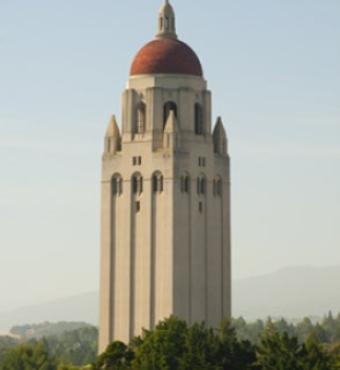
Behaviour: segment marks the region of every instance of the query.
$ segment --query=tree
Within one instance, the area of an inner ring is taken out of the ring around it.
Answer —
[[[191,327],[187,328],[184,345],[183,354],[179,361],[179,368],[183,370],[190,370],[195,368],[209,370],[217,370],[221,368],[218,367],[219,361],[218,355],[219,347],[219,341],[212,329],[207,329],[203,323],[200,324],[196,323]]]
[[[289,337],[287,333],[280,334],[271,322],[269,322],[260,343],[257,347],[257,359],[256,363],[261,370],[287,370],[285,369],[294,370],[304,370],[302,360],[305,355],[305,350],[304,346],[299,344],[296,337]]]
[[[130,369],[131,362],[134,356],[133,352],[122,342],[116,341],[109,345],[104,353],[100,355],[98,359],[97,364],[93,366],[93,369],[119,370],[123,370]]]
[[[229,320],[222,321],[219,333],[219,354],[218,356],[220,365],[222,370],[243,370],[252,369],[254,363],[256,359],[255,354],[255,349],[253,345],[249,341],[245,340],[238,341],[235,329],[234,329],[231,324]]]
[[[187,329],[187,324],[183,321],[179,320],[175,317],[171,317],[159,323],[153,331],[144,331],[141,338],[139,338],[133,343],[135,351],[135,358],[132,363],[132,369],[145,370],[175,370],[180,369],[180,362],[179,360],[183,355],[185,344]]]
[[[162,370],[190,370],[194,369],[211,370],[244,370],[253,369],[252,365],[256,361],[254,346],[248,341],[238,341],[236,334],[229,321],[224,321],[218,331],[207,327],[202,323],[197,323],[189,327],[185,321],[172,317],[159,323],[154,330],[144,331],[141,337],[135,338],[129,348],[118,342],[113,343],[100,357],[94,369],[105,369]],[[125,359],[128,352],[128,361]],[[124,359],[123,364],[120,359]]]
[[[311,334],[308,338],[305,343],[306,351],[307,352],[303,362],[306,370],[310,369],[317,370],[328,370],[332,369],[335,364],[335,358],[331,356],[331,354],[326,352],[318,340],[315,334]]]
[[[57,366],[57,363],[55,359],[49,355],[48,348],[47,344],[45,340],[40,340],[42,341],[32,343],[24,344],[20,345],[13,349],[8,352],[4,360],[2,365],[0,365],[0,370],[55,370]]]

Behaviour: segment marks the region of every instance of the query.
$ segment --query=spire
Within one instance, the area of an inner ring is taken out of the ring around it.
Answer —
[[[108,126],[105,137],[105,152],[108,153],[115,153],[120,150],[121,144],[121,139],[120,132],[115,116],[113,115],[110,120]]]
[[[159,38],[168,38],[177,39],[176,31],[175,16],[174,10],[168,0],[165,0],[165,4],[161,7],[159,14],[159,19],[158,32],[156,36]]]
[[[120,136],[120,134],[116,119],[115,115],[112,115],[111,119],[110,119],[106,133],[106,137],[113,137],[117,135]]]
[[[227,153],[227,139],[225,130],[221,117],[218,117],[216,123],[213,133],[214,151],[214,152],[219,154],[222,155],[226,155]]]

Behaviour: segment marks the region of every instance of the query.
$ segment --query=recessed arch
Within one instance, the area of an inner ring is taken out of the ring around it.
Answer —
[[[142,134],[145,132],[146,122],[146,104],[142,101],[140,101],[137,106],[136,111],[136,133],[141,134]]]
[[[189,193],[190,191],[191,183],[191,179],[189,173],[185,172],[181,177],[181,192],[184,193]]]
[[[215,197],[219,197],[222,196],[223,187],[223,183],[222,179],[220,175],[216,175],[214,178],[213,183],[213,194]]]
[[[143,191],[143,179],[142,175],[138,172],[137,172],[133,174],[131,179],[132,187],[132,193],[136,195],[140,195]]]
[[[159,193],[163,192],[164,188],[164,179],[163,174],[159,171],[155,171],[152,176],[152,189],[154,193]]]
[[[172,101],[169,101],[165,103],[163,109],[163,127],[165,127],[165,125],[170,113],[170,111],[173,111],[176,118],[177,118],[177,105],[176,103]]]
[[[222,179],[220,175],[216,175],[213,181],[213,194],[215,197],[220,196],[222,196],[223,186],[223,184]]]
[[[207,191],[207,180],[205,174],[200,174],[197,178],[197,193],[200,195],[205,195]]]
[[[202,107],[200,103],[195,103],[194,108],[194,124],[195,134],[197,135],[201,135],[204,133],[203,122],[203,111]]]
[[[113,175],[111,179],[111,192],[112,196],[116,197],[121,195],[123,191],[123,181],[122,176],[118,173],[117,173]]]

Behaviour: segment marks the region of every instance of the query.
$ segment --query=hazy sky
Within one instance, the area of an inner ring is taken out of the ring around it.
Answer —
[[[125,85],[133,56],[143,44],[153,38],[157,27],[157,13],[162,0],[99,0],[0,0],[0,311],[20,305],[35,303],[97,289],[99,264],[99,201],[100,163],[104,132],[110,115],[114,112],[120,118],[120,97]],[[177,27],[180,38],[190,44],[199,55],[213,96],[213,115],[222,115],[229,136],[232,171],[233,277],[241,277],[269,272],[291,265],[340,265],[340,0],[217,0],[213,1],[173,0],[177,16]]]

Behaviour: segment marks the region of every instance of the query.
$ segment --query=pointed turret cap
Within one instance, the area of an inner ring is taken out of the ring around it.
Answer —
[[[110,119],[106,133],[106,137],[120,137],[120,133],[119,128],[117,124],[116,118],[113,114],[111,118],[112,119]]]
[[[226,139],[226,132],[221,118],[220,115],[217,119],[213,133],[214,138],[222,138]]]
[[[166,133],[177,133],[178,130],[177,125],[177,119],[174,110],[170,110],[165,126],[164,131]]]
[[[227,153],[227,140],[226,133],[221,117],[218,117],[217,120],[213,133],[214,151],[214,152],[219,154],[222,155],[226,155]]]

